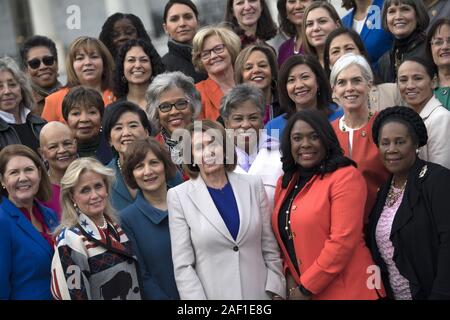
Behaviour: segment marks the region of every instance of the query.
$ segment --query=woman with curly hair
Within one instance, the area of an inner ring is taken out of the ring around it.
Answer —
[[[134,103],[145,109],[147,102],[145,96],[146,90],[154,77],[164,72],[164,66],[152,43],[141,39],[134,39],[126,42],[120,49],[116,61],[116,67],[114,75],[114,86],[113,91],[115,96],[119,99],[123,99]]]
[[[272,39],[277,33],[277,29],[265,0],[228,0],[227,3],[224,21],[229,23],[234,32],[241,38],[242,49],[243,48],[258,41],[263,42]]]

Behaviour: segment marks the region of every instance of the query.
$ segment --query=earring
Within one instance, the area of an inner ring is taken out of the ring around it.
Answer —
[[[5,189],[6,189],[5,185],[2,185],[2,188]]]
[[[126,80],[125,76],[122,77],[122,82],[126,84],[127,82],[128,84],[127,78]]]
[[[416,155],[419,155],[420,149],[418,149],[420,148],[416,149]]]

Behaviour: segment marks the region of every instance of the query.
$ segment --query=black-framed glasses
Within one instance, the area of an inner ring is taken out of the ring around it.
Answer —
[[[42,60],[38,58],[35,58],[27,62],[28,66],[32,69],[38,69],[42,63],[46,66],[53,66],[56,60],[54,56],[44,56],[42,59]]]
[[[224,52],[225,46],[224,44],[221,44],[217,45],[209,50],[204,50],[200,52],[200,58],[203,60],[208,60],[211,56],[211,52],[213,52],[218,55]]]
[[[185,110],[189,105],[189,103],[190,101],[186,99],[182,99],[174,103],[163,103],[158,106],[159,110],[163,113],[167,113],[171,111],[173,107],[180,111]]]

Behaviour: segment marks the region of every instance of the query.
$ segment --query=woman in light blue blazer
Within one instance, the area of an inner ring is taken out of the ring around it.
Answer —
[[[342,18],[343,26],[355,30],[360,36],[369,54],[370,62],[376,70],[378,59],[386,52],[392,48],[393,38],[391,34],[382,28],[382,9],[384,0],[373,0],[371,4],[367,9],[364,19],[356,20],[355,18],[355,14],[361,6],[360,2],[364,2],[366,1],[352,0],[342,0],[343,5],[347,10],[351,9],[351,11]]]
[[[132,243],[134,249],[138,259],[144,299],[159,300],[169,300],[180,299],[174,277],[168,221],[167,200],[167,181],[175,177],[177,170],[164,146],[152,137],[137,141],[129,146],[125,154],[125,161],[123,169],[123,175],[127,185],[138,190],[135,202],[120,213],[120,217],[123,229]]]
[[[35,152],[23,145],[9,145],[0,152],[0,178],[2,186],[0,208],[0,300],[48,300],[53,299],[50,290],[51,273],[50,268],[53,255],[53,242],[51,233],[58,224],[56,214],[50,209],[40,204],[37,200],[48,201],[51,195],[51,185],[44,166]]]

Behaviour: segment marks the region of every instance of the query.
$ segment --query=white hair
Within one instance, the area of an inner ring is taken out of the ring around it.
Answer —
[[[330,83],[333,88],[336,84],[337,78],[342,71],[348,68],[353,65],[355,65],[359,67],[361,71],[363,78],[369,83],[373,83],[373,77],[374,79],[373,73],[371,67],[365,57],[361,55],[357,55],[353,53],[347,53],[339,58],[334,65],[331,72],[330,77]]]

